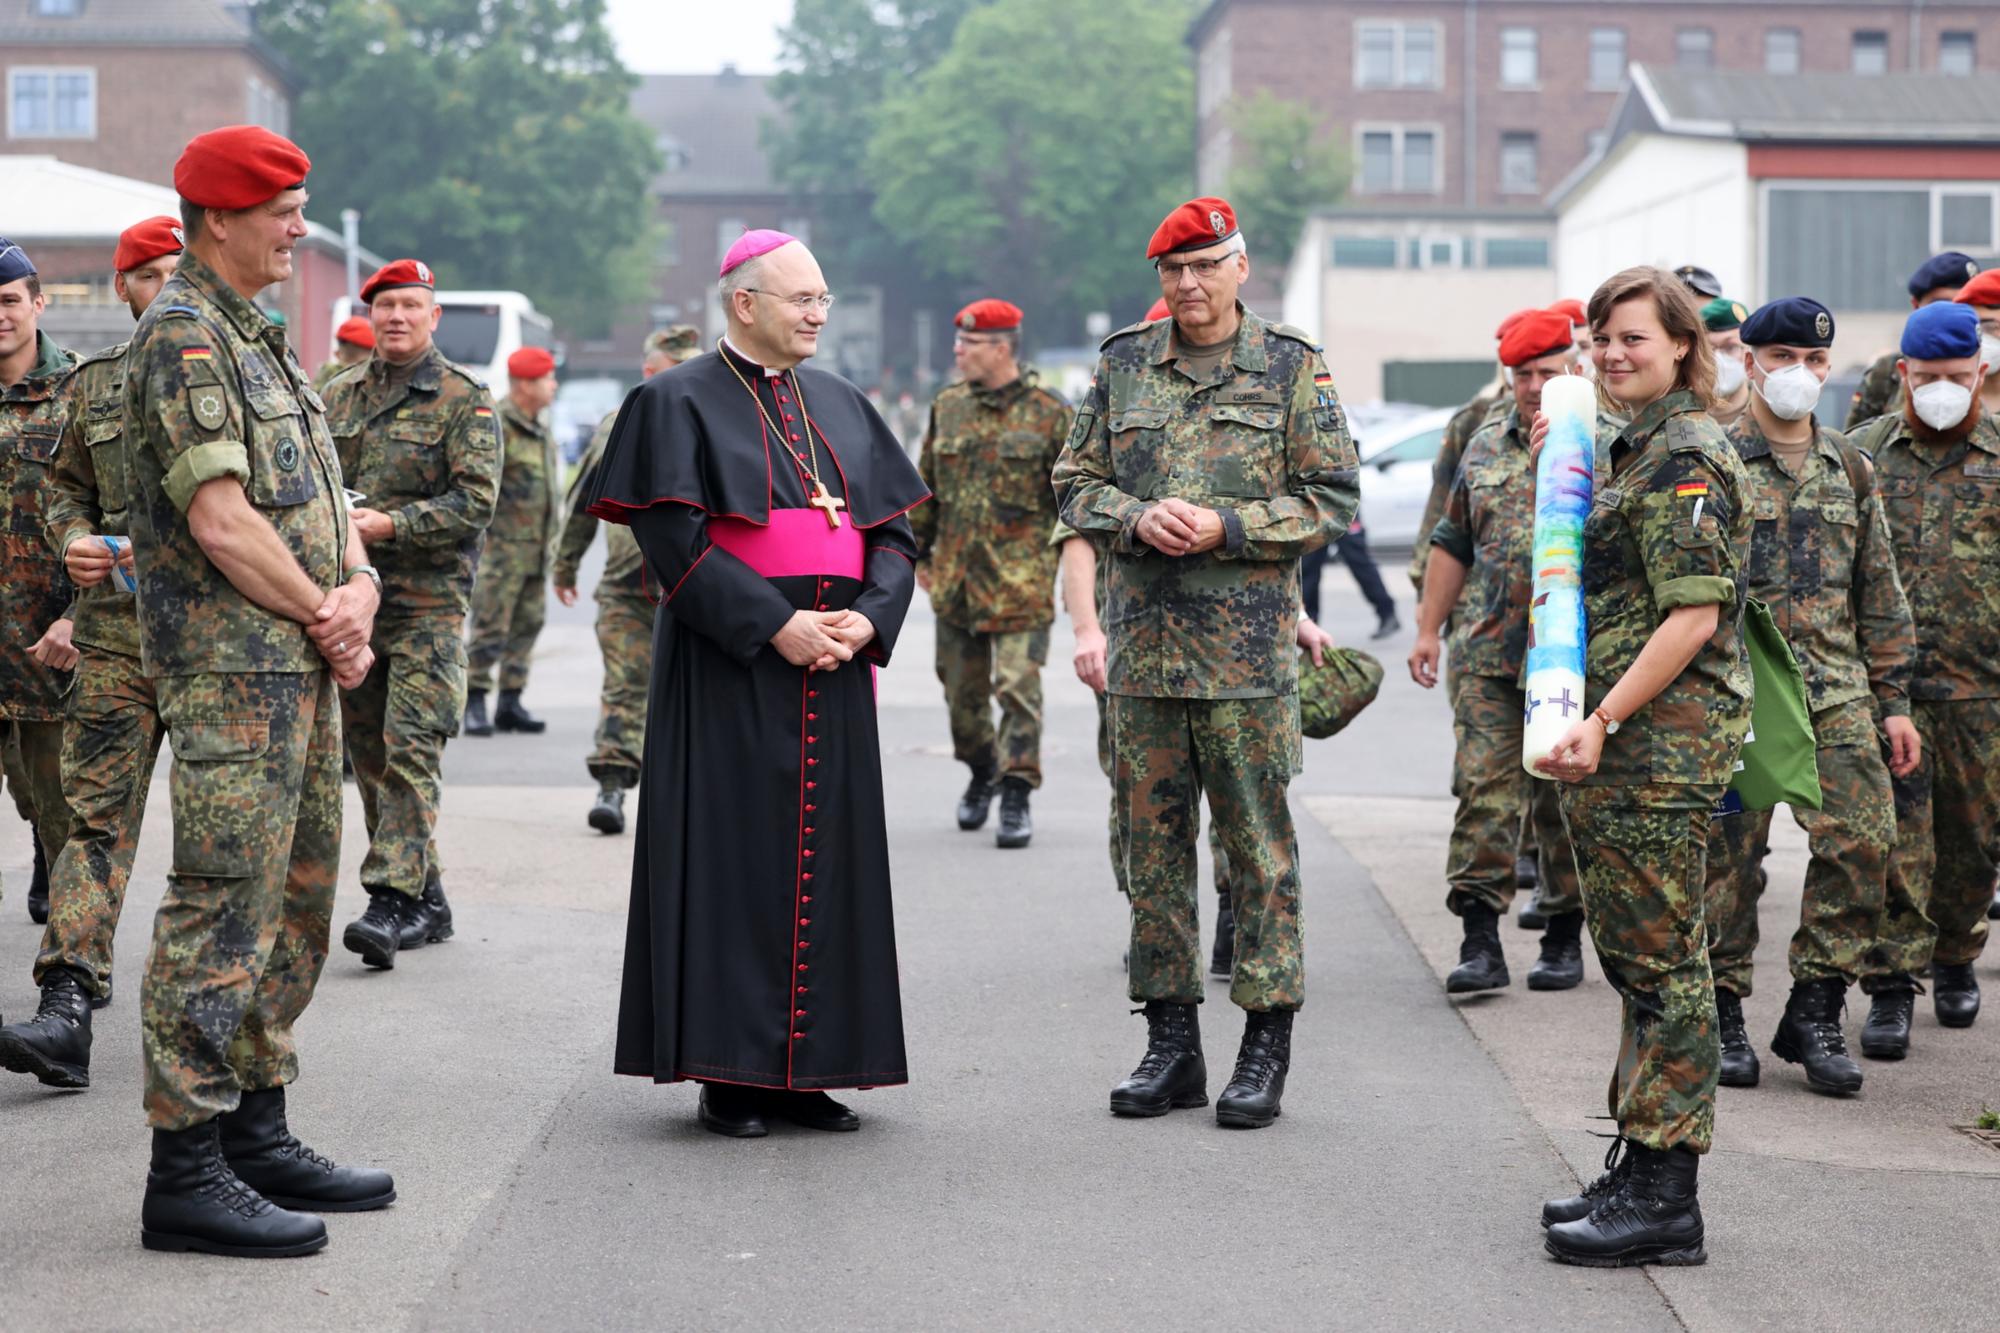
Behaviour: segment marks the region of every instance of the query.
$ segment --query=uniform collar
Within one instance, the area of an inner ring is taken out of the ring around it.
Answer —
[[[38,401],[52,396],[57,386],[78,361],[75,355],[55,342],[44,331],[37,329],[37,359],[22,381],[1,392],[8,401]]]
[[[1699,403],[1694,394],[1685,390],[1676,390],[1648,405],[1632,418],[1618,433],[1618,440],[1636,448],[1662,427],[1671,416],[1699,410]]]
[[[276,329],[269,318],[253,303],[230,286],[191,249],[183,253],[176,275],[189,284],[229,319],[239,333],[248,341],[261,342]]]
[[[365,372],[371,382],[379,387],[389,381],[390,377],[407,370],[406,385],[427,392],[434,392],[442,386],[443,358],[436,344],[432,343],[410,368],[395,367],[378,357],[371,357]]]
[[[968,385],[975,400],[983,405],[997,409],[1006,407],[1028,387],[1028,375],[1022,372],[1006,384],[990,388]]]
[[[1267,322],[1245,307],[1240,300],[1235,304],[1240,321],[1229,359],[1235,368],[1253,373],[1261,372],[1268,368],[1269,360],[1266,342]],[[1153,364],[1166,364],[1177,360],[1175,343],[1177,323],[1169,318],[1144,335],[1154,340],[1145,350],[1146,361]]]
[[[517,426],[538,436],[545,432],[539,417],[530,417],[522,411],[510,396],[503,396],[500,401],[500,410],[503,415]]]

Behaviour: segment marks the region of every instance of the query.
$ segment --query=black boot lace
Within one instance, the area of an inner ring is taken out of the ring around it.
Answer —
[[[1162,1074],[1175,1058],[1194,1046],[1186,1019],[1178,1007],[1161,1005],[1151,1008],[1133,1009],[1131,1014],[1146,1014],[1149,1031],[1148,1047],[1132,1076],[1134,1080],[1155,1078]]]
[[[1261,1026],[1246,1034],[1230,1083],[1231,1087],[1250,1087],[1260,1092],[1268,1090],[1289,1059],[1289,1034],[1274,1026]]]
[[[290,1158],[326,1173],[332,1173],[337,1165],[330,1159],[307,1147],[287,1130],[282,1130],[274,1154],[281,1158]]]
[[[1847,1053],[1841,1021],[1845,1008],[1844,994],[1827,987],[1816,991],[1799,1009],[1799,1018],[1803,1034],[1823,1056],[1843,1056]]]
[[[1612,1136],[1605,1156],[1603,1173],[1581,1191],[1581,1197],[1593,1201],[1592,1216],[1611,1205],[1623,1191],[1630,1177],[1632,1156],[1628,1150],[1631,1142],[1621,1133]]]
[[[46,1020],[66,1023],[72,1026],[78,1025],[80,1012],[87,1011],[87,1003],[81,983],[66,968],[54,971],[42,988],[34,1023],[41,1023]]]

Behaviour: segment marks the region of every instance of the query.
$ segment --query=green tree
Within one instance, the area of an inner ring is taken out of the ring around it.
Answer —
[[[1193,11],[1191,0],[996,0],[964,17],[946,54],[916,81],[890,93],[867,154],[866,173],[876,192],[875,217],[929,268],[979,289],[1020,301],[1046,330],[1096,308],[1124,314],[1152,299],[1143,247],[1154,226],[1190,189],[1193,80],[1182,39]]]
[[[304,83],[294,111],[293,135],[313,159],[311,212],[323,219],[348,206],[362,211],[364,241],[379,253],[420,257],[436,269],[444,286],[521,289],[558,320],[585,336],[604,331],[618,305],[648,281],[652,225],[649,185],[659,162],[650,134],[627,109],[634,79],[619,62],[604,22],[604,0],[263,0],[256,10],[259,31],[288,58]]]
[[[1336,204],[1345,196],[1352,168],[1343,151],[1319,128],[1318,116],[1310,107],[1260,90],[1251,99],[1234,101],[1228,112],[1235,142],[1235,162],[1229,176],[1228,195],[1246,234],[1255,240],[1257,258],[1283,269],[1288,263],[1307,218],[1314,209]]]

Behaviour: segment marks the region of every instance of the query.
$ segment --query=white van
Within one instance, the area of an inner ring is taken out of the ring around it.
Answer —
[[[468,291],[438,290],[435,298],[444,311],[434,340],[444,356],[478,375],[497,397],[507,392],[506,360],[516,351],[527,346],[545,348],[563,360],[550,319],[536,310],[529,298],[519,291]],[[343,297],[334,302],[333,327],[356,314],[366,319],[367,307],[358,301]]]

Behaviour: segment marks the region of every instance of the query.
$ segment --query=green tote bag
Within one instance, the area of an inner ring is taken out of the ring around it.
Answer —
[[[1823,801],[1816,766],[1816,743],[1802,675],[1790,647],[1777,628],[1767,605],[1752,597],[1747,602],[1743,626],[1754,683],[1751,729],[1730,787],[1746,810],[1767,810],[1780,803],[1817,810]]]

